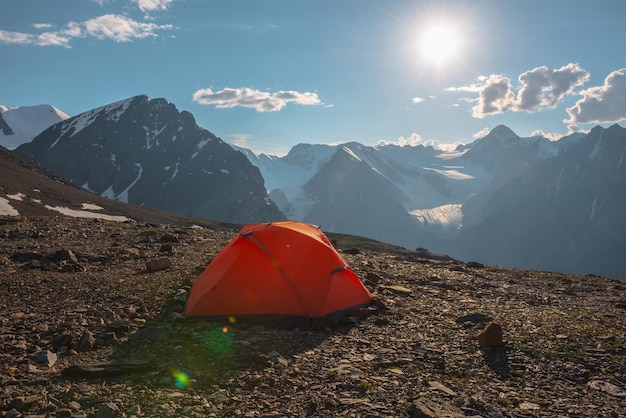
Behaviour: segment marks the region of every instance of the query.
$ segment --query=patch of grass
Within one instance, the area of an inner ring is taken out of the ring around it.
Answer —
[[[363,381],[362,381],[357,385],[359,389],[360,390],[364,392],[365,392],[369,390],[371,386],[369,382]]]

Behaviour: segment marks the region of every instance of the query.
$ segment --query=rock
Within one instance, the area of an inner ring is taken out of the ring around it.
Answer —
[[[493,319],[491,316],[480,313],[473,313],[471,314],[466,315],[456,318],[455,322],[462,324],[468,322],[476,324],[479,323],[487,323],[493,321]]]
[[[67,333],[62,333],[52,341],[52,346],[57,349],[60,349],[61,347],[72,348],[73,344],[73,336]]]
[[[159,240],[162,243],[179,243],[180,241],[179,237],[178,236],[174,234],[167,233],[163,235],[162,235]]]
[[[90,351],[95,345],[96,341],[92,333],[86,330],[81,336],[78,342],[75,346],[74,349],[78,352]]]
[[[54,353],[48,350],[44,350],[33,354],[29,357],[33,362],[40,366],[49,368],[53,366],[56,362],[58,358],[57,354]]]
[[[431,388],[445,393],[451,396],[456,396],[456,392],[444,385],[439,382],[435,381],[429,381],[428,383]]]
[[[75,254],[72,250],[63,249],[57,251],[48,257],[53,261],[57,262],[60,261],[69,261],[76,264],[78,263],[78,260]]]
[[[445,402],[431,400],[426,398],[413,401],[408,410],[408,418],[463,418],[466,416],[454,406]]]
[[[519,408],[522,410],[530,411],[534,410],[538,410],[541,409],[540,405],[536,404],[537,403],[528,402],[526,401],[519,404]]]
[[[17,418],[21,416],[22,416],[19,411],[14,408],[12,408],[5,413],[4,417],[7,418]]]
[[[486,325],[484,329],[477,337],[480,348],[487,347],[497,347],[502,345],[503,339],[503,333],[502,328],[497,322],[491,322]]]
[[[625,398],[626,396],[626,390],[612,383],[600,380],[593,380],[588,383],[589,387],[593,389],[602,391],[616,397]]]
[[[173,254],[174,252],[174,247],[172,243],[164,243],[166,244],[162,244],[159,249],[159,253]]]
[[[168,257],[158,257],[160,258],[151,259],[146,262],[146,268],[149,272],[153,272],[167,269],[173,266],[172,260]]]
[[[407,296],[411,295],[412,291],[408,288],[403,286],[397,285],[386,285],[384,286],[380,286],[381,289],[385,289],[391,291],[391,292],[401,296]]]
[[[377,285],[382,281],[382,277],[379,275],[373,272],[368,272],[366,277],[365,279],[366,283],[370,284]]]
[[[119,406],[113,402],[108,402],[100,407],[95,415],[95,418],[115,418],[121,416],[121,412]]]

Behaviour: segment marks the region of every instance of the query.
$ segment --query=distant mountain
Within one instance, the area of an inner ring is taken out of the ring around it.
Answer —
[[[69,118],[69,116],[52,106],[48,105],[26,106],[8,106],[0,105],[0,145],[8,149],[14,149],[20,145],[29,142],[40,133],[52,125]]]
[[[104,197],[193,217],[236,223],[257,222],[284,219],[284,215],[268,197],[259,170],[250,164],[244,155],[234,150],[210,132],[199,127],[189,112],[179,112],[174,105],[163,99],[153,99],[142,95],[91,110],[51,126],[29,143],[19,146],[15,152],[35,161],[63,178]]]
[[[302,188],[302,193],[314,203],[304,218],[306,222],[322,226],[325,230],[376,238],[381,241],[406,246],[413,246],[419,239],[420,230],[418,221],[405,210],[403,203],[407,200],[406,196],[389,181],[386,177],[382,176],[354,154],[346,146],[336,151],[329,160]]]
[[[482,165],[492,175],[492,181],[485,187],[479,190],[465,201],[463,205],[463,225],[468,226],[476,223],[491,215],[492,209],[487,203],[491,195],[510,181],[518,176],[530,167],[545,160],[553,158],[559,154],[559,148],[556,144],[542,137],[521,138],[508,127],[501,125],[491,130],[488,135],[473,142],[465,147],[467,151],[462,158],[467,161]]]
[[[520,138],[507,127],[498,126],[485,137],[450,153],[427,146],[399,146],[395,145],[367,146],[353,142],[335,146],[299,144],[283,157],[258,155],[246,150],[242,150],[261,171],[271,196],[286,215],[299,220],[317,220],[333,231],[350,233],[409,247],[436,245],[451,238],[464,223],[462,206],[473,199],[476,208],[500,185],[537,161],[556,155],[559,151],[546,138]],[[345,183],[357,170],[347,170],[347,166],[367,166],[370,170],[358,170],[363,180],[351,183],[351,188],[332,195],[332,190],[340,190],[331,184],[340,177]],[[347,191],[359,190],[359,196],[374,196],[379,200],[368,208],[387,206],[389,212],[363,210],[361,198],[346,200]],[[380,225],[392,222],[385,218],[390,213],[395,213],[393,223],[399,229],[394,233]],[[339,201],[343,201],[340,212],[336,211],[320,214],[333,201],[336,209]],[[325,172],[334,174],[324,176],[325,186],[316,177]],[[342,164],[331,162],[338,153]],[[346,165],[346,158],[359,164]],[[316,184],[317,191],[313,194],[311,184]],[[328,189],[324,193],[318,192],[324,188]]]
[[[489,134],[451,152],[423,146],[366,146],[353,142],[336,146],[299,144],[283,157],[259,155],[243,149],[251,162],[258,167],[266,180],[266,186],[284,213],[295,219],[321,224],[330,231],[359,235],[411,248],[422,247],[460,259],[517,267],[572,272],[589,272],[626,278],[626,266],[619,254],[626,253],[626,225],[620,216],[626,212],[626,184],[622,184],[626,163],[621,160],[626,142],[623,128],[616,125],[606,130],[598,126],[589,134],[575,133],[554,142],[540,136],[521,138],[506,126],[497,126]]]
[[[586,272],[626,279],[626,159],[626,130],[617,124],[607,129],[596,127],[589,134],[569,145],[567,149],[554,158],[536,163],[493,193],[485,204],[489,212],[471,225],[464,226],[450,247],[449,254],[464,259],[476,259],[486,263],[543,270],[581,273]]]

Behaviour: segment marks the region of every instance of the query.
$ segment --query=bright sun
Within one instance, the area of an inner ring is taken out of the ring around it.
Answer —
[[[442,24],[437,24],[426,27],[421,33],[419,40],[419,46],[421,55],[426,59],[436,63],[441,64],[455,57],[459,51],[459,35],[457,31],[453,26]]]

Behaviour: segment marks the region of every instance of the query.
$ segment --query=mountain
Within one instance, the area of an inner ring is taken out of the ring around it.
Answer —
[[[460,259],[507,266],[571,272],[588,272],[626,278],[626,266],[621,261],[626,241],[620,214],[626,212],[622,169],[626,166],[621,159],[626,138],[621,127],[616,125],[606,130],[598,126],[588,134],[576,133],[552,142],[542,136],[520,137],[506,126],[496,126],[489,134],[451,152],[439,150],[429,146],[365,146],[354,142],[335,146],[299,144],[283,157],[260,155],[244,150],[249,159],[263,174],[270,195],[287,215],[295,219],[321,224],[329,230],[363,236],[411,248],[422,247]]]
[[[542,137],[521,138],[508,127],[501,125],[491,130],[488,135],[475,141],[466,147],[467,151],[462,158],[467,161],[482,165],[492,175],[492,181],[467,199],[463,205],[463,226],[471,225],[479,222],[485,218],[491,216],[492,208],[487,203],[491,195],[530,167],[540,162],[554,157],[559,154],[560,148],[554,143]]]
[[[336,231],[349,234],[375,238],[381,241],[409,247],[419,239],[419,222],[405,210],[403,204],[407,197],[391,182],[358,157],[348,147],[342,147],[334,153],[330,159],[302,188],[302,192],[314,203],[304,218],[306,222],[320,225],[329,231]]]
[[[189,112],[179,112],[174,105],[163,99],[155,99],[142,95],[91,110],[51,126],[29,143],[19,146],[15,152],[40,164],[56,174],[101,196],[137,205],[150,207],[187,216],[236,223],[257,222],[284,219],[283,215],[268,197],[259,170],[250,164],[243,154],[234,150],[215,135],[199,127]]]
[[[298,220],[314,220],[322,222],[334,231],[350,233],[409,247],[439,245],[440,240],[449,240],[465,222],[465,204],[473,200],[476,209],[500,185],[521,172],[525,167],[555,155],[559,152],[547,139],[540,137],[520,138],[507,127],[498,126],[485,137],[451,152],[437,149],[431,146],[405,146],[389,145],[367,146],[354,142],[334,146],[300,144],[292,148],[286,156],[279,157],[255,154],[248,150],[242,150],[263,175],[270,195],[286,215]],[[381,225],[389,222],[384,211],[365,211],[362,201],[363,196],[375,196],[378,201],[376,205],[370,204],[368,208],[385,205],[394,216],[394,226],[399,233],[392,233]],[[331,182],[338,178],[352,179],[357,171],[364,180],[350,183],[352,188],[337,189]],[[321,193],[322,181],[315,179],[315,193],[309,183],[321,172],[332,172],[333,176],[324,174],[326,193]],[[344,196],[357,187],[359,197],[349,201]],[[348,170],[348,167],[366,165],[370,170]],[[336,154],[342,154],[341,163],[331,162]],[[334,212],[329,211],[330,202],[334,203]],[[341,200],[341,213],[336,210]],[[346,164],[347,159],[358,164]],[[322,216],[323,207],[327,212]]]
[[[20,145],[29,142],[40,133],[52,125],[69,118],[69,116],[52,106],[48,105],[26,106],[8,106],[0,105],[0,146],[10,149],[14,149]]]
[[[607,129],[596,127],[588,135],[572,144],[556,157],[534,164],[491,195],[486,203],[490,213],[473,224],[464,226],[449,249],[452,256],[464,259],[474,259],[506,266],[579,273],[586,272],[626,279],[626,224],[624,216],[626,212],[626,130],[617,124]]]

